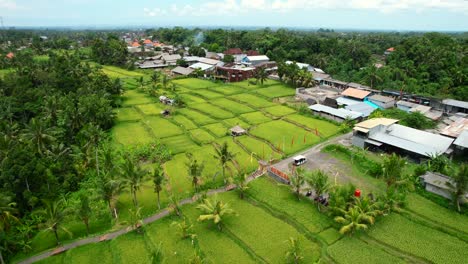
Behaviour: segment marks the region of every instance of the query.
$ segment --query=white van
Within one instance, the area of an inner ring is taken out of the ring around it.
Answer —
[[[293,163],[295,166],[299,166],[307,162],[307,161],[306,157],[302,155],[299,155],[293,158]]]

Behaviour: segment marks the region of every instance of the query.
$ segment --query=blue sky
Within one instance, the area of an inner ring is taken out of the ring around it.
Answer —
[[[405,30],[429,30],[440,31],[445,30],[468,31],[468,0],[349,0],[345,1],[337,0],[202,0],[195,1],[181,0],[164,1],[159,0],[0,0],[0,14],[4,19],[5,26],[125,26],[134,25],[157,26],[254,26],[327,28]]]

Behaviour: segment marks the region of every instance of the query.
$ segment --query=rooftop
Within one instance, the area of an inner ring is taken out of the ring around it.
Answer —
[[[268,56],[264,55],[259,55],[255,56],[248,56],[247,59],[249,61],[260,61],[269,60]]]
[[[224,52],[225,55],[237,55],[244,54],[242,50],[239,48],[231,48],[225,51]]]
[[[463,130],[458,137],[454,142],[454,146],[455,145],[465,148],[468,148],[468,129]]]
[[[352,111],[345,109],[341,108],[337,109],[327,106],[320,104],[317,104],[309,106],[309,110],[310,109],[314,111],[326,113],[343,119],[349,118],[353,120],[363,116],[363,114],[358,112]]]
[[[362,113],[363,115],[363,117],[367,117],[373,112],[377,109],[363,102],[359,102],[359,103],[351,105],[348,105],[344,108],[353,111]]]
[[[362,90],[353,88],[349,88],[342,92],[342,95],[359,99],[361,99],[361,100],[368,96],[368,95],[372,93],[364,90]]]
[[[463,131],[468,130],[468,119],[466,118],[460,117],[457,119],[452,123],[444,128],[444,129],[439,133],[450,137],[457,138]]]
[[[354,126],[368,129],[373,128],[380,125],[387,126],[397,123],[400,120],[395,119],[385,118],[372,118],[374,119],[369,119],[365,121],[359,123]]]
[[[451,106],[459,107],[460,108],[468,109],[468,102],[462,101],[451,99],[446,99],[442,101],[445,104]]]
[[[238,134],[244,133],[246,132],[243,128],[238,125],[234,126],[234,127],[230,129],[230,131]]]
[[[199,62],[197,63],[196,63],[190,66],[189,67],[193,69],[200,69],[204,71],[209,69],[213,67],[213,65],[208,64]]]
[[[451,183],[453,184],[453,181],[447,176],[443,175],[439,173],[433,172],[426,172],[425,174],[420,177],[423,178],[425,183],[433,185],[438,187],[442,189],[450,190],[450,188],[448,184]]]
[[[394,101],[394,98],[380,95],[375,94],[377,95],[373,95],[368,98],[370,99],[381,102],[388,103]]]
[[[190,75],[194,70],[195,69],[181,67],[179,66],[178,66],[171,71],[171,72],[176,73],[183,75]]]

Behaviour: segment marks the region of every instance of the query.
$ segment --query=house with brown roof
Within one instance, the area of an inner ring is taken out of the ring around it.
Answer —
[[[15,58],[13,57],[15,56],[14,53],[10,52],[9,52],[5,57],[9,59]]]
[[[384,96],[376,94],[369,97],[368,98],[369,101],[377,105],[381,108],[385,109],[392,108],[395,106],[395,99],[391,97]]]
[[[371,94],[371,92],[363,90],[353,88],[349,88],[347,89],[340,94],[343,96],[348,97],[354,99],[360,100],[361,101]]]
[[[239,48],[230,48],[224,52],[224,55],[232,55],[234,58],[234,62],[241,62],[246,56],[247,58],[247,54],[246,54]]]
[[[389,55],[395,51],[395,48],[393,47],[391,47],[387,49],[386,50],[384,53],[384,55]]]

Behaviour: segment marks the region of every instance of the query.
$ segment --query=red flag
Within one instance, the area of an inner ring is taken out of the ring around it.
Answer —
[[[291,146],[295,145],[294,144],[294,136],[292,137]]]
[[[304,134],[303,143],[306,143],[306,133]]]

